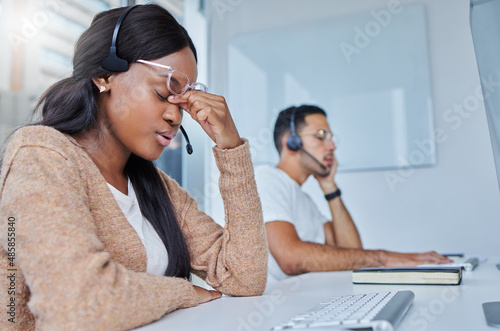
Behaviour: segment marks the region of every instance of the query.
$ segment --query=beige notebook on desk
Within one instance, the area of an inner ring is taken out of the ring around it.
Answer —
[[[352,280],[354,284],[416,284],[439,285],[458,285],[461,283],[462,275],[462,269],[459,267],[455,268],[447,267],[443,268],[439,267],[432,267],[426,268],[418,267],[388,268],[383,267],[379,268],[365,268],[352,271]]]

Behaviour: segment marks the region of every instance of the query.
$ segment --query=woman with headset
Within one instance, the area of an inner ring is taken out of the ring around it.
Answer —
[[[208,93],[204,85],[196,82],[196,50],[188,34],[167,11],[156,5],[142,5],[115,9],[98,14],[76,44],[71,77],[61,80],[46,91],[37,105],[42,114],[41,122],[19,129],[13,134],[3,155],[0,179],[0,256],[2,305],[8,312],[1,317],[0,330],[124,330],[147,324],[176,309],[194,306],[220,297],[221,293],[240,296],[259,295],[265,290],[267,271],[267,247],[260,203],[255,185],[248,141],[240,137],[223,97]],[[220,173],[220,188],[226,216],[224,229],[198,209],[196,201],[173,180],[153,166],[152,161],[158,158],[180,128],[184,110],[192,117],[215,143],[213,151]],[[206,290],[189,282],[191,272],[203,278],[215,291]]]

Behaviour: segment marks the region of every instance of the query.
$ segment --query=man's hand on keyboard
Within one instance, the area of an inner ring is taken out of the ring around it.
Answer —
[[[388,267],[407,267],[416,266],[424,264],[440,264],[453,262],[450,259],[433,251],[424,253],[399,253],[386,251],[382,251],[382,259],[383,266]]]

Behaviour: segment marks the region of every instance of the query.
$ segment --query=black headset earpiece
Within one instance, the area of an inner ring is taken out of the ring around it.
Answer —
[[[297,108],[295,107],[292,111],[290,122],[290,129],[291,133],[289,137],[287,139],[286,144],[289,150],[296,151],[302,148],[302,141],[300,137],[296,134],[295,127],[295,116]]]
[[[116,51],[117,47],[116,45],[119,31],[122,23],[125,18],[132,9],[140,5],[134,5],[126,9],[119,18],[115,27],[113,34],[111,46],[109,55],[101,61],[101,67],[106,70],[110,71],[119,72],[127,71],[129,66],[128,62],[124,59],[118,57]],[[186,150],[189,155],[193,154],[193,149],[186,132],[182,126],[179,127],[187,143],[186,146]]]
[[[291,133],[290,137],[287,138],[286,144],[289,150],[296,151],[300,149],[302,151],[316,162],[323,170],[327,170],[326,166],[323,165],[320,161],[307,151],[303,148],[301,137],[296,134],[295,125],[295,119],[297,108],[295,107],[292,111],[290,122],[290,129]]]
[[[117,57],[116,46],[119,31],[122,23],[125,18],[132,9],[138,6],[137,4],[126,9],[119,18],[114,30],[110,50],[110,52],[108,56],[102,60],[101,64],[102,68],[109,71],[120,72],[127,71],[129,66],[127,60]]]

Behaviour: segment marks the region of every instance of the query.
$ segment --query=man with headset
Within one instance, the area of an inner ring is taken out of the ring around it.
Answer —
[[[317,271],[352,270],[364,267],[391,266],[413,266],[421,264],[437,264],[452,261],[434,252],[408,254],[391,252],[383,250],[364,250],[356,227],[341,198],[341,192],[334,180],[337,168],[337,161],[334,154],[336,147],[332,139],[332,134],[324,111],[317,106],[303,105],[298,107],[291,107],[280,112],[274,128],[274,141],[280,157],[279,163],[275,167],[261,166],[256,169],[256,180],[262,205],[270,252],[268,282],[284,279],[288,276]],[[314,176],[324,193],[331,212],[331,221],[322,215],[309,195],[301,190],[301,186],[310,175]]]

